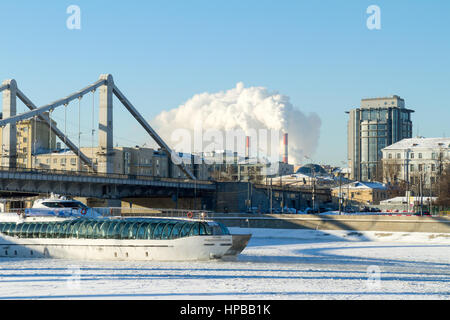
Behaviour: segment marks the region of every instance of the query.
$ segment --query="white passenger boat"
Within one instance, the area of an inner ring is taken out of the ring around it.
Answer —
[[[83,206],[73,207],[72,205],[53,207],[48,199],[38,203],[31,209],[26,209],[19,214],[13,213],[0,213],[0,257],[43,258],[54,258],[88,260],[184,261],[218,259],[225,257],[233,257],[240,253],[246,246],[250,237],[236,236],[235,246],[233,246],[233,236],[223,224],[212,221],[198,221],[190,219],[150,218],[107,218],[97,215],[94,210]]]

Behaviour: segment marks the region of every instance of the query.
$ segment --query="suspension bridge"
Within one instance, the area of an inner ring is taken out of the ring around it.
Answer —
[[[171,196],[183,194],[187,196],[201,196],[202,192],[210,192],[215,190],[215,184],[207,181],[199,181],[193,173],[170,147],[162,139],[115,84],[112,75],[103,73],[97,81],[76,92],[48,104],[38,107],[25,95],[14,79],[7,80],[0,84],[0,91],[3,96],[3,117],[0,121],[0,126],[2,130],[2,164],[0,168],[0,191],[31,193],[46,193],[53,192],[65,195],[110,199],[159,195]],[[159,178],[147,176],[115,174],[113,163],[114,150],[113,139],[113,99],[114,95],[136,121],[158,145],[163,152],[167,155],[170,165],[175,165],[184,173],[186,179]],[[19,168],[17,164],[17,123],[32,119],[38,119],[47,124],[50,131],[62,141],[80,160],[83,164],[89,168],[89,172],[76,172]],[[80,143],[76,144],[68,137],[67,132],[58,128],[52,119],[52,112],[58,108],[63,108],[67,109],[72,101],[81,99],[88,94],[94,95],[97,91],[99,95],[98,134],[98,147],[101,152],[96,163],[81,151]],[[17,98],[30,110],[17,115]]]

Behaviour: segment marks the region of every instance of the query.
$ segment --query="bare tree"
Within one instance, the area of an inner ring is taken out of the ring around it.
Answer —
[[[445,207],[450,207],[450,165],[446,165],[448,166],[444,166],[442,175],[440,175],[439,180],[438,187],[439,197],[437,203],[437,205]]]
[[[382,163],[382,181],[387,183],[396,184],[399,180],[400,182],[401,165],[395,160],[392,159],[388,160],[384,160]]]

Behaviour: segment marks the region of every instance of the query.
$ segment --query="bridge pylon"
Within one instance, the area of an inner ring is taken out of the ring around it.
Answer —
[[[98,144],[100,153],[99,158],[98,173],[114,173],[113,160],[114,149],[113,138],[113,95],[114,83],[112,75],[108,74],[102,74],[99,79],[105,81],[103,85],[99,87],[99,123]]]
[[[16,123],[12,123],[5,126],[2,131],[2,167],[16,168],[17,164],[17,127]],[[11,117],[16,115],[17,109],[17,84],[14,79],[10,79],[3,82],[1,86],[4,89],[2,103],[3,101],[3,109],[2,113],[3,119]]]

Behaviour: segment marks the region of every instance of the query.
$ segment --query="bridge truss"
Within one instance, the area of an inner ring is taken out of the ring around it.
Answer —
[[[3,145],[6,147],[4,152],[8,161],[7,166],[15,169],[17,156],[16,145],[16,123],[26,120],[38,118],[49,126],[51,131],[94,172],[109,173],[113,173],[112,154],[113,156],[113,95],[115,95],[122,104],[151,137],[167,155],[172,161],[190,179],[197,180],[194,175],[181,160],[178,155],[174,152],[170,148],[150,125],[114,83],[112,75],[108,74],[104,74],[100,76],[99,80],[88,86],[63,98],[38,108],[18,87],[16,81],[12,79],[4,81],[0,86],[0,92],[3,92],[3,119],[0,120],[0,126],[3,130]],[[99,135],[98,139],[99,147],[104,150],[105,158],[105,162],[96,169],[91,159],[81,152],[80,148],[67,137],[67,135],[52,124],[51,115],[52,111],[59,107],[63,106],[67,107],[71,101],[78,99],[82,99],[83,96],[90,93],[94,94],[97,89],[99,90],[100,111],[99,116]],[[18,98],[31,110],[20,114],[16,114],[16,98]]]

